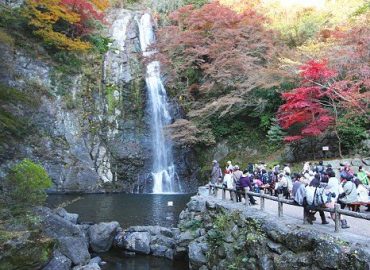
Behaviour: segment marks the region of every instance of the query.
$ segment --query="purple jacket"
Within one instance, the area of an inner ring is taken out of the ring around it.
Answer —
[[[251,181],[252,181],[251,177],[247,176],[241,176],[239,180],[240,184],[241,189],[242,188],[249,187],[250,189],[251,190],[252,190],[252,186]]]

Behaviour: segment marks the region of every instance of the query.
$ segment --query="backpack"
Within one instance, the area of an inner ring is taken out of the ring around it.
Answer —
[[[218,175],[219,173],[219,178],[222,178],[223,176],[223,174],[221,168],[219,168]]]
[[[320,207],[324,205],[327,201],[327,197],[325,193],[325,188],[323,187],[319,187],[307,186],[306,189],[306,197],[307,205],[312,208]]]

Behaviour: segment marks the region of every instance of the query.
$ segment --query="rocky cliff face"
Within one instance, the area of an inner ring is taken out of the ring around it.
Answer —
[[[68,72],[59,64],[55,64],[39,46],[36,51],[0,42],[1,55],[0,82],[2,89],[10,89],[22,97],[19,101],[1,103],[1,109],[16,116],[17,124],[23,128],[27,125],[21,137],[8,136],[0,142],[0,176],[5,174],[6,170],[18,160],[27,157],[42,163],[50,175],[54,184],[51,191],[64,192],[76,192],[129,191],[139,190],[143,185],[150,186],[151,156],[150,137],[148,125],[147,95],[145,85],[138,30],[136,18],[141,13],[120,9],[110,10],[107,18],[109,25],[109,35],[112,41],[109,51],[102,57],[91,55],[84,55],[84,63],[73,72]],[[189,177],[188,167],[189,163],[181,150],[178,170],[181,177]],[[24,99],[33,101],[32,106],[25,103]],[[73,67],[67,58],[65,64]],[[12,5],[16,2],[12,1],[6,4]],[[189,191],[191,184],[184,191]]]

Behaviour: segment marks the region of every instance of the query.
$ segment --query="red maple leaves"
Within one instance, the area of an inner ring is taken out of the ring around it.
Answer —
[[[296,141],[307,137],[320,135],[328,129],[331,125],[336,125],[338,116],[341,112],[349,110],[361,112],[366,110],[366,105],[362,103],[363,99],[361,99],[362,94],[361,89],[362,82],[358,82],[346,80],[337,80],[338,73],[334,70],[329,68],[327,60],[311,60],[300,67],[300,76],[302,80],[302,86],[294,89],[290,92],[281,94],[286,103],[281,105],[278,111],[277,116],[281,127],[289,130],[292,135],[285,137],[286,142]]]

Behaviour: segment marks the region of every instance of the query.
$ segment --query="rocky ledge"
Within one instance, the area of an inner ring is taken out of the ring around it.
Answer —
[[[172,260],[183,259],[189,260],[190,269],[212,270],[235,269],[272,269],[276,270],[295,269],[332,269],[361,270],[370,269],[370,249],[365,240],[362,244],[344,241],[329,234],[311,230],[295,224],[290,224],[267,213],[227,201],[220,200],[206,196],[193,196],[185,209],[181,214],[178,228],[166,228],[158,226],[133,226],[123,230],[117,222],[109,222],[96,224],[78,224],[78,215],[69,213],[61,208],[53,210],[43,207],[37,208],[36,212],[41,220],[42,236],[49,241],[44,241],[47,245],[45,255],[50,258],[37,269],[52,270],[99,270],[104,263],[98,255],[113,248],[120,249],[123,256],[134,256],[138,253],[162,257]],[[22,250],[22,238],[18,241],[12,240],[6,245],[16,247],[5,253],[0,255],[0,266],[4,261],[13,266],[14,259],[20,254],[16,250]],[[32,251],[38,252],[40,247],[26,247]],[[19,269],[29,269],[24,267],[24,262]],[[11,250],[15,251],[12,258]],[[26,237],[25,243],[29,243]],[[37,264],[27,263],[33,266]]]
[[[35,210],[36,214],[40,217],[41,223],[42,236],[49,239],[52,251],[49,259],[47,264],[40,268],[44,270],[99,270],[104,263],[98,255],[100,253],[106,252],[113,248],[121,249],[123,256],[133,256],[137,253],[140,254],[150,254],[154,256],[167,258],[171,260],[178,258],[185,255],[184,249],[176,250],[177,244],[175,239],[179,239],[180,230],[175,228],[170,229],[158,226],[133,226],[126,229],[121,228],[119,223],[114,221],[110,222],[103,222],[96,224],[78,224],[78,214],[68,213],[65,209],[59,208],[52,210],[46,207],[40,207]],[[0,270],[2,260],[8,260],[17,255],[16,251],[3,258],[0,255]],[[20,269],[27,269],[22,265]]]
[[[227,201],[223,201],[207,196],[194,196],[180,216],[179,227],[181,231],[180,235],[187,235],[187,241],[182,243],[187,245],[190,267],[192,269],[210,269],[214,270],[223,269],[316,269],[354,269],[370,269],[370,255],[368,246],[344,241],[328,234],[306,229],[301,226],[288,224],[281,220],[264,212]]]

